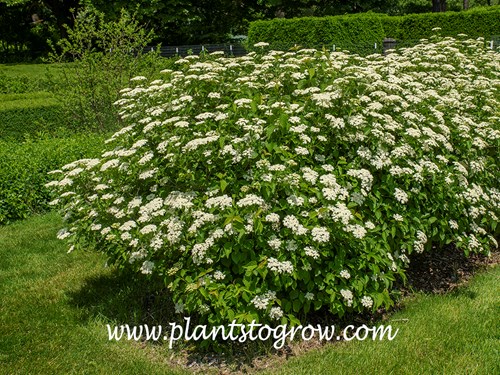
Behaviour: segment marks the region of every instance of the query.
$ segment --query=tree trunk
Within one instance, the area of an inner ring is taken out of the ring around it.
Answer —
[[[447,8],[446,0],[432,0],[432,12],[445,12]]]
[[[432,12],[439,12],[440,6],[440,0],[432,0]]]
[[[463,0],[463,9],[466,10],[469,8],[469,0]]]

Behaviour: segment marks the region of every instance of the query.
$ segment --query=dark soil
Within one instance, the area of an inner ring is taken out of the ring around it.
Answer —
[[[489,257],[483,254],[472,254],[468,257],[461,251],[457,250],[454,246],[451,245],[441,250],[434,249],[432,252],[425,252],[421,254],[412,254],[410,266],[406,271],[407,279],[407,285],[401,288],[403,292],[415,291],[418,292],[440,294],[449,292],[468,281],[477,271],[493,265],[500,264],[500,251],[491,252]]]

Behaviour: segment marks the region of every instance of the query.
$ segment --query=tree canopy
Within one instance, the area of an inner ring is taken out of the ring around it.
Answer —
[[[249,22],[260,19],[269,19],[280,17],[323,16],[365,12],[369,11],[394,15],[435,11],[459,10],[480,5],[496,5],[500,0],[270,0],[137,0],[132,2],[125,0],[110,1],[104,0],[0,0],[0,53],[7,51],[18,53],[22,51],[38,52],[42,53],[47,50],[47,39],[55,40],[66,35],[65,25],[72,26],[75,12],[81,7],[91,6],[103,12],[109,20],[118,19],[121,9],[129,11],[145,26],[154,31],[156,37],[154,42],[166,45],[173,45],[228,42],[237,36],[246,34]]]

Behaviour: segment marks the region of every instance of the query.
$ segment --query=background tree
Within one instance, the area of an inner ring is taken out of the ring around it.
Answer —
[[[432,11],[435,12],[444,12],[447,10],[446,7],[446,0],[432,0]]]
[[[103,0],[0,0],[0,55],[4,51],[14,51],[18,56],[22,52],[35,56],[36,52],[43,53],[48,51],[46,39],[58,40],[67,36],[64,25],[73,26],[72,9],[78,10],[82,6],[92,6],[103,13],[107,21],[118,20],[122,9],[135,14],[139,22],[146,27],[153,30],[156,36],[153,42],[171,45],[228,42],[237,35],[246,34],[249,22],[259,19],[271,19],[277,17],[323,16],[365,12],[370,11],[394,15],[451,10],[457,11],[478,6],[497,5],[500,0],[186,0],[138,0],[134,1],[122,0],[113,1]]]
[[[65,30],[64,25],[66,24],[71,26],[73,21],[71,10],[80,7],[80,0],[0,0],[0,5],[4,5],[8,8],[15,8],[24,12],[23,17],[26,18],[31,19],[33,14],[37,14],[43,22],[48,22],[52,23],[61,35],[65,35]]]
[[[109,17],[116,17],[122,8],[130,12],[134,12],[142,23],[153,29],[157,37],[156,41],[166,44],[188,44],[225,42],[230,40],[232,36],[245,33],[249,22],[256,19],[263,18],[263,14],[259,10],[259,5],[256,0],[192,0],[188,1],[172,0],[167,2],[158,0],[140,0],[133,2],[122,0],[111,2],[104,0],[89,0],[90,3]]]
[[[54,26],[50,10],[43,3],[39,2],[22,1],[12,2],[0,1],[0,56],[3,61],[19,60],[23,60],[35,58],[47,52],[48,48],[46,41],[49,38],[58,38],[59,34]]]

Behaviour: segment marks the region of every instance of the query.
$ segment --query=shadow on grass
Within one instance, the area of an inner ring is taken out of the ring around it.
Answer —
[[[105,274],[86,278],[79,290],[68,292],[69,305],[76,309],[82,323],[99,321],[103,324],[137,326],[146,324],[150,327],[161,325],[168,338],[170,331],[169,323],[175,323],[185,327],[184,317],[175,313],[175,306],[169,293],[159,280],[154,282],[138,275],[111,269]],[[240,343],[229,341],[183,341],[179,340],[175,343],[173,351],[184,365],[191,369],[199,369],[216,367],[220,369],[224,368],[238,371],[253,367],[254,359],[265,357],[278,351],[272,349],[272,342],[252,342]],[[201,324],[198,317],[192,316],[191,327]],[[155,342],[151,340],[150,344],[168,346],[168,341],[160,341]],[[279,353],[286,353],[286,348]],[[210,325],[207,330],[211,329]]]
[[[454,297],[462,297],[473,300],[477,298],[480,295],[476,292],[471,290],[466,287],[458,287],[458,288],[452,291],[451,291],[450,295]]]
[[[68,293],[70,304],[79,310],[79,314],[84,321],[100,318],[113,323],[135,325],[143,324],[154,325],[165,324],[175,318],[173,302],[168,292],[157,282],[152,282],[141,276],[126,272],[119,272],[114,269],[105,274],[87,278],[79,290]]]
[[[138,326],[146,324],[150,327],[161,325],[168,338],[170,331],[169,323],[176,323],[185,328],[184,317],[175,313],[175,306],[169,293],[162,285],[160,281],[154,282],[138,275],[111,269],[104,274],[86,278],[79,289],[67,293],[69,300],[69,305],[75,309],[83,324],[97,321],[101,324]],[[291,346],[287,344],[282,348],[276,350],[273,346],[273,338],[266,341],[247,341],[243,343],[223,340],[187,341],[180,340],[175,343],[173,351],[177,357],[176,364],[180,363],[191,370],[202,371],[216,368],[220,371],[252,372],[257,369],[267,367],[269,362],[281,362],[294,355]],[[312,315],[305,324],[340,325],[338,321],[333,322],[331,314],[326,311],[319,311]],[[193,332],[194,326],[200,324],[199,317],[192,315],[190,332]],[[150,341],[151,345],[161,345],[167,350],[169,340],[156,342]],[[359,321],[349,321],[359,325],[367,321],[358,317]],[[306,345],[310,348],[322,345],[318,343]],[[207,325],[207,332],[211,330],[213,326]]]

